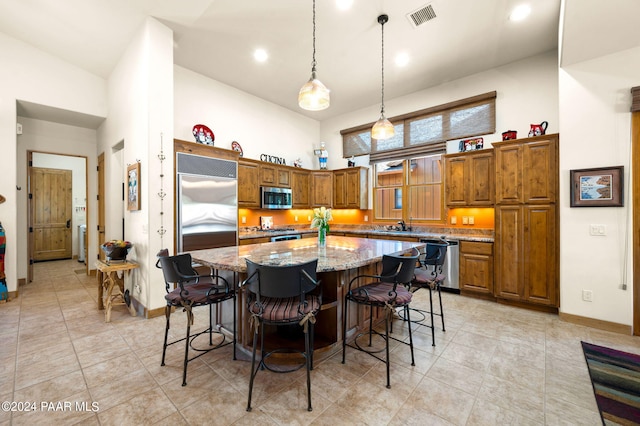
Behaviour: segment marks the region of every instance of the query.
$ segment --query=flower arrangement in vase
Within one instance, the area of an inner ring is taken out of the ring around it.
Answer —
[[[318,246],[322,247],[326,246],[326,236],[329,231],[329,226],[328,222],[332,220],[332,216],[331,209],[323,207],[313,209],[313,218],[311,224],[311,229],[318,228]]]

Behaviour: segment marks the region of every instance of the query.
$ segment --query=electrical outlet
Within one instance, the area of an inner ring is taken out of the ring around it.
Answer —
[[[368,222],[368,215],[365,215],[364,217],[364,221],[367,222]]]
[[[593,301],[593,295],[591,290],[583,290],[582,293],[582,297],[584,301],[591,302]]]
[[[452,216],[450,219],[450,223],[453,225],[457,224],[457,218],[456,216]]]
[[[298,222],[298,217],[296,214],[294,217],[294,221],[297,222]]]
[[[308,216],[308,221],[311,222],[311,216]]]
[[[591,224],[590,227],[590,235],[595,236],[605,236],[606,234],[606,225],[596,224]]]
[[[474,216],[470,216],[468,219],[469,226],[470,225],[474,225],[475,221]]]
[[[241,222],[242,224],[246,224],[246,217],[244,216],[241,217]]]
[[[470,219],[466,216],[463,216],[462,219],[462,223],[463,225],[467,225],[469,220]]]

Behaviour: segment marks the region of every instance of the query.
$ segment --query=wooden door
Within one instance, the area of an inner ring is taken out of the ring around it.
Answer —
[[[524,258],[523,253],[523,207],[518,205],[508,206],[496,206],[495,215],[496,219],[495,226],[495,296],[515,300],[522,300],[523,296],[523,271],[522,262]]]
[[[462,156],[458,156],[453,158],[445,157],[445,170],[446,204],[449,206],[463,206],[467,205],[465,190],[465,171],[467,158]]]
[[[332,207],[333,197],[332,191],[333,187],[332,176],[332,172],[312,172],[312,207]]]
[[[292,208],[310,208],[310,172],[305,170],[294,170],[292,173]]]
[[[474,153],[468,159],[468,177],[467,181],[468,187],[467,199],[469,204],[475,206],[481,205],[493,207],[495,197],[494,180],[495,182],[494,161],[493,150],[487,150],[486,152]]]
[[[98,176],[98,192],[97,196],[98,206],[98,221],[97,225],[98,237],[97,241],[98,247],[98,258],[105,261],[105,255],[99,246],[105,241],[105,228],[106,230],[105,221],[106,223],[105,214],[105,177],[104,152],[98,156],[98,164],[97,168]],[[90,265],[89,259],[87,257],[87,265]]]
[[[368,205],[368,191],[366,190],[368,183],[368,169],[359,167],[358,167],[347,170],[345,188],[346,192],[345,199],[347,208],[358,209],[367,209]]]
[[[523,145],[523,195],[525,203],[540,203],[544,204],[556,202],[557,197],[556,192],[558,176],[557,153],[557,134],[546,139],[529,142]]]
[[[556,205],[528,205],[523,207],[523,223],[524,227],[523,242],[523,257],[524,299],[529,302],[551,306],[558,306],[557,300],[558,276],[557,254],[558,240],[556,225]]]
[[[346,185],[347,175],[346,171],[334,171],[333,176],[333,208],[347,208],[346,191]]]
[[[72,231],[71,227],[72,215],[72,170],[67,170],[31,167],[30,179],[32,192],[31,197],[33,245],[33,261],[42,261],[58,259],[67,259],[72,257]]]
[[[493,295],[493,243],[481,242],[461,241],[460,248],[460,288],[464,290]]]
[[[261,206],[260,199],[259,174],[258,165],[254,163],[239,161],[238,164],[238,206],[241,208],[258,208]]]
[[[521,203],[523,200],[522,187],[522,146],[520,142],[515,142],[504,145],[498,141],[495,145],[496,188],[496,194],[495,201],[497,204],[516,203]]]

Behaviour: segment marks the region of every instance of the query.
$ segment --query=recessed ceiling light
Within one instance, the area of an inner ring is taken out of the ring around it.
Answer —
[[[531,11],[531,7],[527,4],[522,4],[524,5],[520,5],[513,9],[509,17],[510,20],[516,22],[521,21],[528,17]]]
[[[336,0],[336,5],[338,9],[343,10],[348,10],[352,7],[353,3],[353,0]]]
[[[266,50],[261,48],[259,48],[254,51],[254,59],[258,62],[265,62],[268,58],[268,54]]]
[[[410,60],[409,55],[405,52],[401,52],[396,56],[395,60],[395,64],[400,67],[404,67],[408,64]]]

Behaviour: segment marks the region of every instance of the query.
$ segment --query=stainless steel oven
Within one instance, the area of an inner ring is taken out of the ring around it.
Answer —
[[[265,209],[292,209],[292,190],[289,188],[265,187],[261,187],[261,207]]]
[[[271,242],[282,241],[298,239],[302,239],[300,234],[287,234],[289,235],[285,235],[275,236],[271,237]]]

